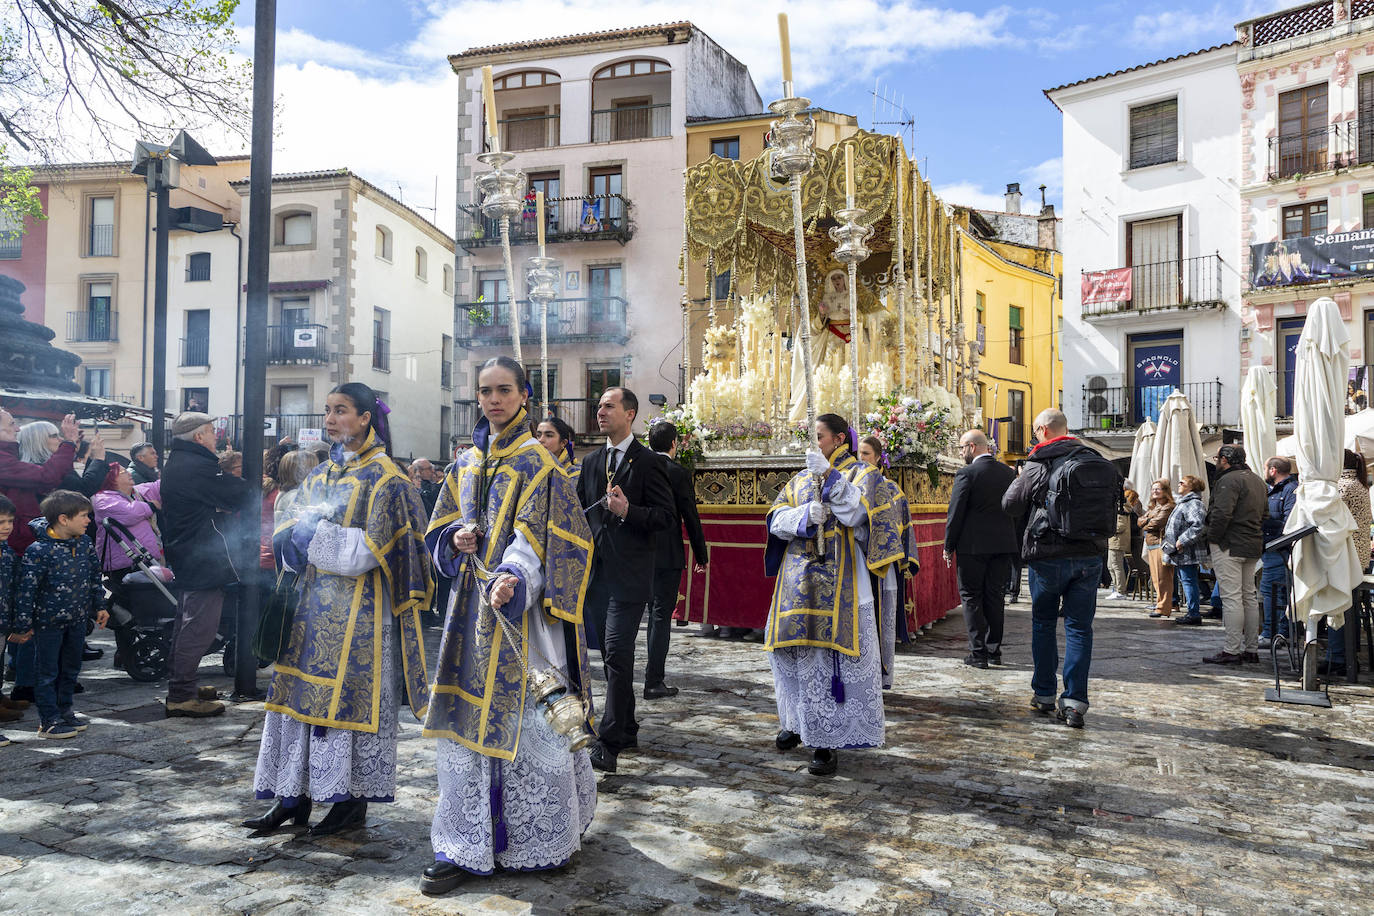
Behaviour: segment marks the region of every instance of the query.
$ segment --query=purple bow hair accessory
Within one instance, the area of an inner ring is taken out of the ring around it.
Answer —
[[[852,426],[848,430],[848,442],[851,451],[856,457],[858,453],[858,443],[857,436]]]

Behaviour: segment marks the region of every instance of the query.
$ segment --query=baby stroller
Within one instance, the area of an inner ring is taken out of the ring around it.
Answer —
[[[120,665],[134,681],[153,682],[166,678],[170,667],[173,631],[178,612],[177,586],[169,571],[142,545],[127,527],[114,518],[105,517],[100,522],[108,537],[124,549],[133,562],[133,569],[124,574],[106,574],[105,581],[111,596],[111,626],[115,635]],[[235,614],[222,614],[217,638],[207,651],[206,655],[223,651],[225,674],[233,674]]]

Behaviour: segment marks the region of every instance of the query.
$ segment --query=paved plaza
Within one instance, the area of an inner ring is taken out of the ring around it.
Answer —
[[[679,697],[640,705],[641,749],[621,756],[619,773],[601,776],[598,809],[579,856],[565,870],[476,878],[445,899],[418,894],[418,873],[430,861],[429,824],[436,798],[432,745],[404,711],[398,802],[372,806],[365,832],[315,841],[289,833],[253,840],[237,822],[265,807],[250,789],[263,706],[240,704],[215,720],[164,719],[159,699],[165,688],[133,683],[104,660],[89,664],[77,708],[95,720],[87,734],[68,742],[39,741],[33,715],[6,731],[16,742],[0,751],[0,911],[29,914],[118,913],[760,913],[1367,912],[1374,895],[1374,688],[1337,685],[1331,710],[1263,703],[1263,668],[1223,669],[1199,663],[1220,645],[1220,626],[1186,629],[1146,619],[1144,604],[1116,603],[1099,609],[1089,725],[1076,732],[1029,711],[1029,612],[1025,601],[1009,608],[1006,667],[984,671],[963,667],[963,624],[956,613],[898,655],[895,689],[887,695],[887,748],[841,754],[839,776],[819,779],[806,774],[807,751],[777,752],[772,745],[777,726],[766,656],[756,644],[691,638],[675,629],[668,679],[683,689]],[[229,687],[215,656],[203,668],[223,690]]]

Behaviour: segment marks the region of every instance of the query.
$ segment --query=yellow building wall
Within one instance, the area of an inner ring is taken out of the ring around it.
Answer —
[[[1059,338],[1062,303],[1058,294],[1058,281],[1062,276],[1062,258],[1054,251],[980,240],[964,234],[961,259],[964,321],[967,340],[976,341],[980,322],[983,326],[984,346],[979,365],[978,386],[985,428],[991,431],[993,419],[1011,415],[1012,391],[1021,392],[1022,401],[1019,446],[1007,423],[999,424],[1000,457],[1010,462],[1025,457],[1030,446],[1031,422],[1036,414],[1047,407],[1061,407],[1062,369]],[[1021,309],[1022,335],[1020,360],[1013,362],[1010,321],[1013,306]],[[1044,271],[1027,268],[1026,264],[1044,264]],[[1017,258],[1018,264],[1001,255],[1001,251]],[[981,297],[983,309],[977,309]]]

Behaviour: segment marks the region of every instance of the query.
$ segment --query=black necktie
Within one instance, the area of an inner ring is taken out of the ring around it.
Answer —
[[[613,447],[608,447],[608,462],[607,467],[608,481],[613,479],[618,467],[619,451]]]

